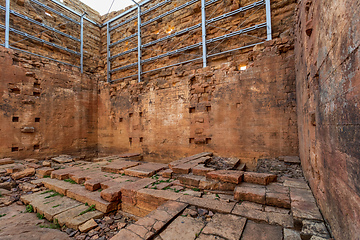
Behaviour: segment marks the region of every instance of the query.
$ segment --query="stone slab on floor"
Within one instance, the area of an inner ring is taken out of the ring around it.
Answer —
[[[171,169],[176,166],[180,164],[183,164],[189,162],[189,161],[197,159],[203,157],[211,156],[214,154],[210,152],[204,152],[202,153],[201,153],[187,157],[183,158],[179,160],[174,161],[170,163],[169,162],[169,166]]]
[[[125,169],[137,166],[141,164],[140,162],[134,162],[122,160],[118,160],[113,162],[108,165],[101,167],[101,171],[103,172],[114,173],[120,174],[118,173],[123,173],[123,172]]]
[[[220,201],[219,200],[202,198],[195,197],[188,195],[183,195],[177,200],[180,202],[187,203],[187,204],[210,210],[215,212],[224,213],[231,213],[231,212],[235,205],[235,203]]]
[[[187,239],[185,240],[190,240],[194,239],[200,234],[201,230],[205,225],[205,224],[202,220],[198,219],[179,216],[179,217],[174,220],[160,235],[161,239],[182,240]]]
[[[282,208],[286,208],[290,209],[291,208],[290,199],[290,194],[289,187],[283,186],[282,184],[278,183],[270,183],[270,184],[266,186],[266,205],[268,205]]]
[[[250,220],[248,220],[242,235],[241,240],[279,240],[283,239],[282,227],[280,226],[276,226],[263,223],[257,223]]]
[[[150,211],[156,210],[157,208],[169,200],[175,201],[181,197],[182,195],[181,193],[177,193],[170,191],[158,190],[145,188],[137,191],[136,196],[136,206],[143,209]]]
[[[245,172],[234,170],[218,170],[216,171],[210,172],[206,174],[207,179],[218,180],[222,182],[225,182],[237,184],[241,183],[243,179],[244,173]]]
[[[51,174],[55,169],[50,167],[44,167],[36,169],[36,175],[41,178],[42,178],[46,176],[50,176]]]
[[[109,180],[107,181],[101,182],[100,186],[102,187],[100,188],[104,190],[111,187],[115,187],[121,183],[126,182],[134,182],[140,180],[140,178],[133,177],[129,176],[119,176],[118,178]]]
[[[145,163],[134,167],[125,169],[124,171],[126,175],[143,178],[150,177],[152,176],[161,170],[168,168],[166,164],[156,163]]]
[[[51,160],[60,164],[68,163],[73,161],[73,158],[71,156],[67,155],[60,155],[60,156],[52,158]]]
[[[246,223],[246,218],[241,217],[229,214],[215,214],[212,218],[210,222],[206,225],[204,229],[202,230],[201,235],[212,235],[219,236],[226,239],[231,240],[239,240],[241,236]]]
[[[55,218],[61,226],[65,225],[69,228],[78,229],[79,226],[91,219],[101,218],[104,214],[101,212],[96,210],[94,211],[89,211],[85,213],[84,212],[89,209],[89,206],[86,206],[83,204],[73,208],[72,208],[53,217]]]
[[[205,164],[211,160],[211,157],[207,156],[208,157],[203,157],[193,160],[191,160],[185,163],[179,164],[175,166],[172,167],[173,172],[177,174],[187,174],[191,172],[193,168],[194,168],[200,164]]]
[[[72,189],[68,190],[66,194],[67,196],[76,200],[83,203],[88,203],[88,205],[95,205],[95,208],[100,211],[104,213],[108,213],[109,212],[117,209],[117,206],[118,202],[108,202],[105,200],[101,198],[101,193],[96,191],[95,192],[91,192],[87,190],[84,188],[79,188],[77,189]]]
[[[74,184],[67,182],[55,179],[47,178],[42,178],[44,179],[39,179],[38,183],[39,182],[43,183],[45,187],[51,190],[53,190],[63,195],[66,195],[68,190],[73,189],[77,189],[82,188],[82,186],[77,184]],[[34,184],[34,181],[33,182]]]
[[[189,186],[195,187],[199,187],[200,183],[201,180],[205,179],[205,177],[191,174],[185,174],[180,176],[179,175],[178,179],[182,185],[183,184]]]
[[[92,162],[99,162],[106,161],[110,162],[116,160],[118,160],[120,157],[116,155],[112,155],[114,156],[99,157],[99,158],[92,159]]]
[[[2,158],[4,159],[0,159],[0,165],[5,165],[14,163],[15,161],[10,158]]]
[[[79,167],[69,167],[71,168],[60,169],[56,170],[51,173],[51,178],[54,178],[60,180],[69,179],[69,174],[76,171],[80,171],[83,170]]]

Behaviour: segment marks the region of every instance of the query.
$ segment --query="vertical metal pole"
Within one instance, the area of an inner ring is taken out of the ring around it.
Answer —
[[[140,5],[136,5],[138,6],[138,82],[141,82],[142,67],[141,62],[142,55],[141,48],[142,41],[141,36],[141,7]]]
[[[207,67],[207,55],[206,38],[206,17],[205,4],[205,0],[201,0],[201,5],[202,23],[202,40],[203,58],[203,66],[204,68]]]
[[[9,48],[9,44],[10,28],[10,0],[6,0],[6,7],[5,24],[5,47],[8,48]]]
[[[83,49],[83,44],[84,46],[83,41],[83,22],[85,14],[84,13],[81,17],[81,50],[80,48],[81,53],[80,64],[81,69],[81,73],[83,73],[83,56],[84,58]]]
[[[111,68],[110,63],[110,56],[111,58],[110,51],[110,27],[108,22],[107,25],[107,81],[110,82],[111,80],[111,76],[110,72]]]
[[[272,33],[271,16],[271,7],[270,0],[265,0],[266,8],[266,14],[267,30],[267,41],[272,40]]]

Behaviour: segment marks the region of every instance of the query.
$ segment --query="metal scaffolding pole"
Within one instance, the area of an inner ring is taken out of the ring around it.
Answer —
[[[138,11],[138,22],[137,24],[138,30],[137,34],[138,38],[138,82],[141,82],[142,69],[141,62],[142,53],[141,50],[142,39],[141,38],[141,5],[140,5],[136,2],[133,0],[132,1],[137,5]]]
[[[5,25],[5,47],[8,48],[9,48],[10,25],[10,0],[6,0],[6,8]]]
[[[110,51],[110,24],[108,21],[107,26],[107,81],[110,82],[111,82],[111,74],[110,69],[111,71],[110,60],[110,56],[111,58]]]
[[[81,43],[81,47],[80,51],[81,55],[80,60],[80,65],[81,73],[83,73],[83,56],[84,58],[83,49],[83,45],[84,47],[83,41],[83,37],[84,21],[84,16],[88,13],[84,13],[81,17],[81,39],[80,37]]]
[[[272,34],[271,17],[271,7],[270,0],[265,0],[266,8],[266,15],[267,31],[267,41],[272,40]]]
[[[202,22],[202,41],[203,57],[202,55],[203,61],[203,66],[204,68],[207,67],[207,55],[206,38],[206,17],[205,4],[206,4],[205,0],[201,0],[201,4]]]

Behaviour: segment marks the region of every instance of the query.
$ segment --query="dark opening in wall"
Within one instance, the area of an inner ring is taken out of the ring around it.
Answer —
[[[133,115],[133,113],[129,113],[129,117],[130,119]]]
[[[40,92],[33,92],[33,96],[40,97]]]
[[[123,118],[119,118],[119,122],[123,122]]]
[[[12,122],[19,122],[19,117],[12,117]]]
[[[189,107],[189,113],[195,113],[195,107],[191,107],[190,109]]]
[[[40,88],[40,83],[36,83],[35,81],[34,86],[34,88]]]
[[[239,103],[237,103],[236,106],[238,108],[240,108],[241,104]]]
[[[19,148],[17,147],[12,147],[11,150],[13,152],[19,151]]]
[[[142,117],[143,115],[143,113],[141,112],[139,112],[139,117]]]
[[[211,138],[206,138],[206,139],[205,143],[208,144],[212,143],[211,142]]]
[[[132,144],[132,138],[129,138],[130,147]]]
[[[15,87],[16,88],[10,88],[9,91],[11,93],[20,94],[20,89]]]
[[[35,122],[40,122],[40,118],[35,118]]]
[[[206,111],[209,112],[211,111],[211,106],[206,106]]]
[[[34,146],[34,150],[39,150],[40,148],[41,147],[37,144],[35,145]]]
[[[143,137],[139,137],[141,138],[139,140],[141,144],[143,141]]]
[[[191,143],[189,144],[194,143],[194,138],[189,138],[189,143]]]

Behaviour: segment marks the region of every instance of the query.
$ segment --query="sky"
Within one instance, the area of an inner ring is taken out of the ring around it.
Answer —
[[[113,11],[117,11],[123,9],[128,6],[130,5],[134,5],[134,4],[131,0],[80,0],[84,3],[96,10],[102,15],[103,15],[107,14],[112,3],[114,1],[114,3],[111,8],[110,12]],[[139,2],[139,0],[134,0],[137,2]]]

